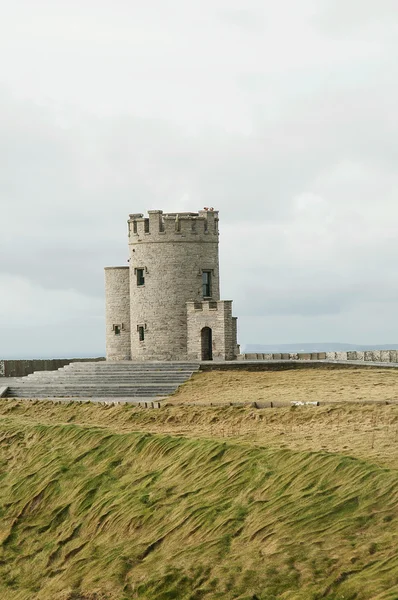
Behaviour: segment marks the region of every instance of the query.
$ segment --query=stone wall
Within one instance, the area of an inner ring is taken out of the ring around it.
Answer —
[[[84,359],[80,358],[76,359],[43,359],[21,360],[0,360],[0,377],[22,377],[32,373],[35,371],[49,371],[56,370],[73,362],[87,362],[101,361],[106,360],[101,357],[99,358],[90,358]]]
[[[372,350],[368,351],[331,352],[311,353],[287,353],[283,354],[277,353],[270,354],[252,353],[240,354],[237,360],[250,360],[248,361],[263,360],[269,361],[276,360],[321,360],[344,361],[361,361],[365,362],[392,363],[398,363],[398,350]]]
[[[211,301],[220,300],[219,282],[218,233],[218,213],[207,211],[196,213],[181,213],[165,214],[161,211],[149,211],[147,219],[141,214],[130,215],[129,226],[130,276],[131,344],[131,360],[187,360],[187,302],[203,300],[202,287],[202,271],[210,271],[212,280]],[[137,285],[137,269],[144,269],[145,285]],[[144,339],[140,339],[138,327],[143,327]]]
[[[214,361],[233,360],[236,358],[236,321],[232,316],[232,301],[204,302],[187,302],[187,309],[188,341],[188,360],[202,360],[202,338],[201,333],[203,328],[209,327],[212,332],[212,352]]]
[[[124,267],[111,267],[105,268],[105,287],[106,309],[106,349],[107,359],[113,361],[130,360],[131,356],[131,352],[130,339],[131,335],[130,324],[130,304],[129,289],[130,285],[129,274],[129,266]]]

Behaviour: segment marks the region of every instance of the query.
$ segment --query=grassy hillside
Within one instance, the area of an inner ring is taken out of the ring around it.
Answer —
[[[398,370],[390,368],[384,369],[372,368],[338,369],[334,367],[329,369],[324,367],[319,369],[299,369],[295,370],[251,372],[245,371],[213,371],[198,374],[181,387],[175,398],[180,402],[231,402],[270,401],[290,403],[292,401],[326,401],[330,402],[363,401],[398,401]]]
[[[398,599],[398,471],[398,406],[343,405],[255,410],[250,408],[169,406],[158,410],[141,410],[126,406],[109,406],[4,400],[0,402],[0,598],[6,600],[125,600],[129,599],[166,600],[174,599],[307,600],[329,599],[338,600]]]

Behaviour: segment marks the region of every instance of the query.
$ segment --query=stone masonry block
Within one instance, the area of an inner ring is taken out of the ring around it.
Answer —
[[[326,359],[329,360],[336,360],[336,352],[327,352],[326,355]]]
[[[380,353],[380,358],[381,362],[386,362],[386,363],[390,362],[390,351],[388,350],[382,350]]]
[[[398,351],[396,350],[391,350],[390,353],[390,362],[394,363],[398,363]]]
[[[344,361],[347,360],[347,352],[336,352],[336,360],[340,361]]]

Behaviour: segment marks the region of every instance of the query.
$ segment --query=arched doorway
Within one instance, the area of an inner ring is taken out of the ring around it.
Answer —
[[[208,327],[204,327],[201,332],[201,352],[202,360],[206,361],[213,360],[212,345],[212,329]]]

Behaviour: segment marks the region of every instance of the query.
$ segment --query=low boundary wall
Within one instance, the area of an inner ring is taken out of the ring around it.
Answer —
[[[43,359],[21,360],[0,360],[0,381],[2,377],[22,377],[30,374],[36,371],[51,371],[56,370],[73,362],[92,362],[105,360],[105,358],[100,357],[96,358],[56,359]]]
[[[253,371],[283,371],[305,369],[317,369],[334,370],[349,369],[353,370],[367,368],[372,369],[379,368],[385,368],[398,369],[398,363],[385,363],[366,361],[352,361],[314,360],[242,360],[238,361],[233,361],[216,362],[210,361],[200,363],[200,371],[225,371],[230,370]]]
[[[308,360],[349,361],[384,363],[398,363],[398,350],[371,350],[367,351],[330,352],[310,353],[275,353],[271,354],[253,353],[241,354],[236,358],[242,362],[246,360],[251,361],[259,360],[263,361],[300,360]]]

